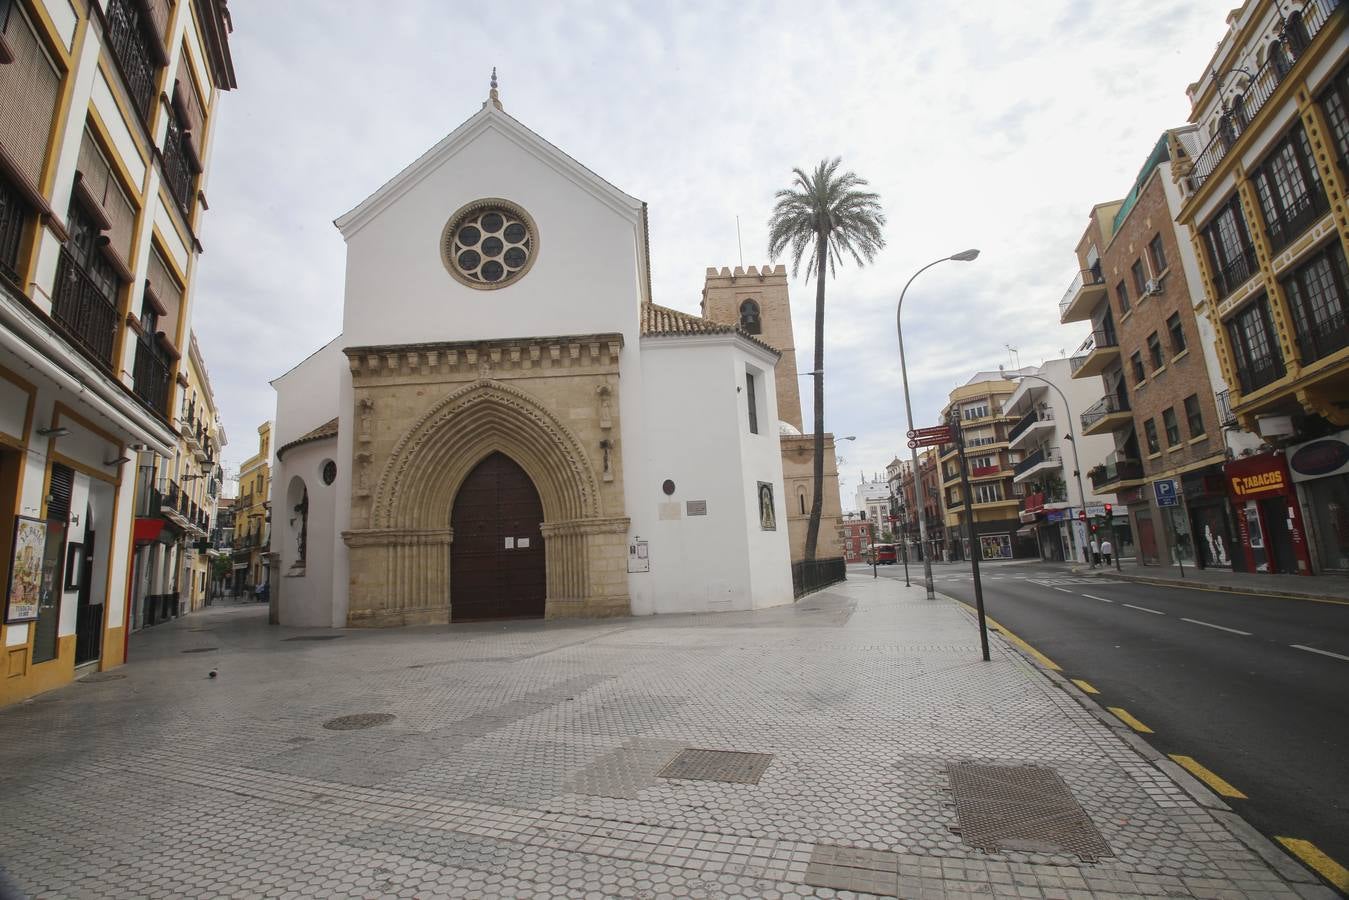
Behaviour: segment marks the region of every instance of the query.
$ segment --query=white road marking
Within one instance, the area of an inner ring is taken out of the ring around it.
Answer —
[[[1302,645],[1290,645],[1291,647],[1313,653],[1339,659],[1345,661],[1349,661],[1349,656],[1344,655],[1332,652]]]
[[[1104,602],[1109,603],[1115,602],[1107,598],[1106,598],[1084,593],[1082,596]]]
[[[1125,603],[1121,605],[1131,608],[1153,614],[1160,615],[1166,615],[1164,612],[1144,607],[1138,606],[1131,604]]]
[[[1182,617],[1182,621],[1244,636],[1251,636],[1251,633],[1228,627],[1202,621]]]
[[[1065,588],[1055,586],[1053,589],[1061,591],[1067,593],[1073,594],[1074,592]]]

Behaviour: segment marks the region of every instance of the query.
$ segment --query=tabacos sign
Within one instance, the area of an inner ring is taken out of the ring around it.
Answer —
[[[1234,460],[1225,465],[1224,470],[1232,497],[1238,500],[1243,500],[1287,493],[1289,488],[1288,471],[1282,455],[1265,455]]]

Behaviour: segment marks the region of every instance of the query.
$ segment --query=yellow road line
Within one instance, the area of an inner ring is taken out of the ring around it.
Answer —
[[[1086,693],[1089,694],[1098,694],[1101,692],[1085,680],[1076,679],[1072,679],[1073,683]]]
[[[1004,636],[1008,640],[1028,653],[1045,667],[1054,671],[1063,671],[1059,665],[1019,637],[991,617],[986,616],[987,622]]]
[[[1108,707],[1109,711],[1134,730],[1140,733],[1153,733],[1153,730],[1145,725],[1132,715],[1122,708],[1118,707]]]
[[[1239,799],[1248,799],[1246,795],[1228,782],[1189,756],[1170,754],[1170,758],[1188,770],[1221,796]]]
[[[1349,870],[1325,854],[1313,843],[1305,840],[1283,837],[1275,838],[1305,863],[1342,892],[1349,893]]]

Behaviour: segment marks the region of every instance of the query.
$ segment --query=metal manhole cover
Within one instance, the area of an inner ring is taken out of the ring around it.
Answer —
[[[338,633],[334,635],[311,635],[299,636],[283,639],[283,642],[302,641],[325,641],[338,639],[345,636]]]
[[[185,649],[179,652],[186,654],[191,653],[200,653],[218,650],[220,648],[214,647],[204,647],[200,648],[195,648]]]
[[[683,751],[658,772],[659,777],[671,779],[713,781],[727,783],[756,784],[774,759],[772,754],[696,749],[689,748]]]
[[[91,674],[79,679],[80,683],[97,683],[125,679],[126,675],[121,673],[109,672],[100,672]]]
[[[1040,766],[1008,766],[950,763],[948,769],[962,840],[970,846],[987,851],[1067,852],[1087,861],[1114,854],[1059,774],[1051,768]]]
[[[324,722],[322,727],[329,730],[356,730],[369,728],[384,724],[396,718],[393,714],[383,713],[364,713],[338,717]]]

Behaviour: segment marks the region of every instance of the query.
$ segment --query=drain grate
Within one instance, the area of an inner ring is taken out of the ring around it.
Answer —
[[[299,636],[283,639],[283,642],[302,641],[325,641],[338,639],[346,636],[339,634],[334,634],[330,635],[309,635]]]
[[[119,680],[126,678],[125,674],[113,672],[99,672],[90,674],[79,679],[80,683],[98,683]]]
[[[195,648],[185,649],[180,652],[185,654],[211,652],[219,649],[216,647],[203,647],[199,648]]]
[[[329,730],[359,730],[373,727],[387,723],[395,718],[394,714],[382,713],[363,713],[338,717],[324,722],[322,727]]]
[[[987,851],[1067,852],[1087,861],[1114,854],[1059,774],[1051,768],[1040,766],[1007,766],[953,763],[948,768],[962,840],[970,846]]]
[[[690,748],[683,751],[658,772],[658,776],[669,779],[711,781],[727,783],[756,784],[774,759],[773,754],[697,749]]]

